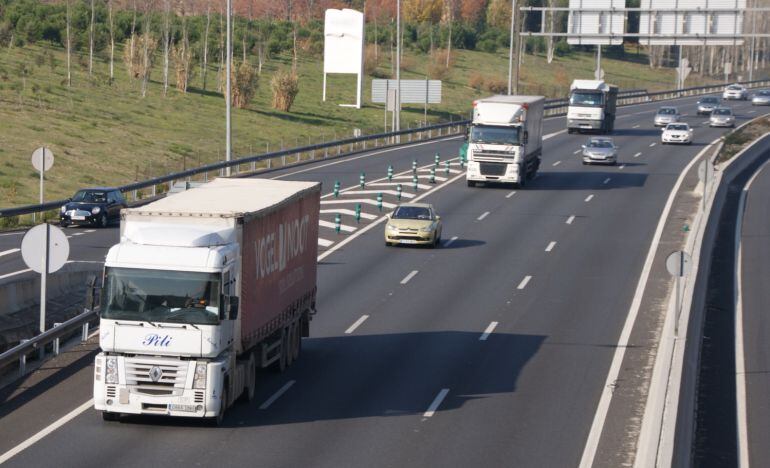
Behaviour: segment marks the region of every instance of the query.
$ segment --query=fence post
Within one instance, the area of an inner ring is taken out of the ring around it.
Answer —
[[[25,353],[20,356],[19,361],[19,365],[20,377],[23,377],[26,373],[26,353]],[[24,343],[29,341],[29,339],[22,339],[19,343]]]
[[[85,342],[88,338],[89,330],[89,322],[87,321],[83,324],[82,329],[82,337],[81,341]]]
[[[57,337],[53,342],[53,352],[54,356],[58,356],[60,353],[60,338]],[[54,329],[62,324],[56,321],[53,325]]]

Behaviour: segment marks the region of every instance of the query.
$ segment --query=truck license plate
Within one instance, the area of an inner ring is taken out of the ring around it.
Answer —
[[[191,412],[196,412],[195,405],[181,404],[180,404],[169,404],[169,410],[176,411]]]
[[[72,220],[75,220],[80,221],[85,220],[85,216],[71,216]]]
[[[401,242],[399,243],[406,244],[416,244],[417,242],[416,240],[408,239],[403,239],[399,241]]]

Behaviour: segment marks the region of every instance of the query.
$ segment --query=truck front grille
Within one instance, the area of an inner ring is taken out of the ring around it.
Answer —
[[[506,164],[496,163],[480,163],[480,171],[482,175],[487,176],[502,176],[505,174],[507,166]]]
[[[168,394],[175,389],[184,389],[185,384],[187,377],[188,363],[184,361],[176,361],[147,359],[127,358],[125,362],[126,384],[136,386],[138,391],[146,390],[146,393],[155,395],[164,394]]]

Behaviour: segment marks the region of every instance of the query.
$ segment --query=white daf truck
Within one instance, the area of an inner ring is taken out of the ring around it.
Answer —
[[[568,133],[587,131],[596,131],[600,133],[611,133],[614,129],[618,91],[618,87],[606,83],[602,80],[574,80],[570,88],[569,104],[567,114],[567,127]]]
[[[139,208],[125,209],[121,214],[121,241],[109,250],[105,264],[100,316],[100,352],[95,359],[94,404],[106,420],[115,420],[122,414],[141,414],[206,418],[219,425],[226,409],[242,395],[249,401],[254,395],[257,368],[273,365],[282,370],[300,356],[301,337],[309,335],[309,322],[315,310],[317,248],[320,183],[248,179],[218,179],[210,183],[172,195]]]
[[[513,183],[521,187],[525,186],[527,180],[535,177],[540,165],[542,149],[542,133],[544,106],[545,99],[541,96],[520,96],[496,95],[491,97],[478,100],[473,102],[473,120],[468,132],[467,161],[466,181],[469,187],[475,186],[478,182],[491,183]]]

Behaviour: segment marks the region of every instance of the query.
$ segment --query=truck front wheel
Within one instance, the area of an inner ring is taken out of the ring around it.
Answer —
[[[210,422],[212,426],[217,427],[222,426],[224,420],[224,416],[227,409],[228,396],[228,392],[227,388],[229,384],[225,381],[221,394],[221,401],[220,408],[216,416],[212,418]]]
[[[111,422],[119,420],[120,416],[120,413],[116,413],[112,412],[102,411],[102,417],[104,421],[108,421]]]

